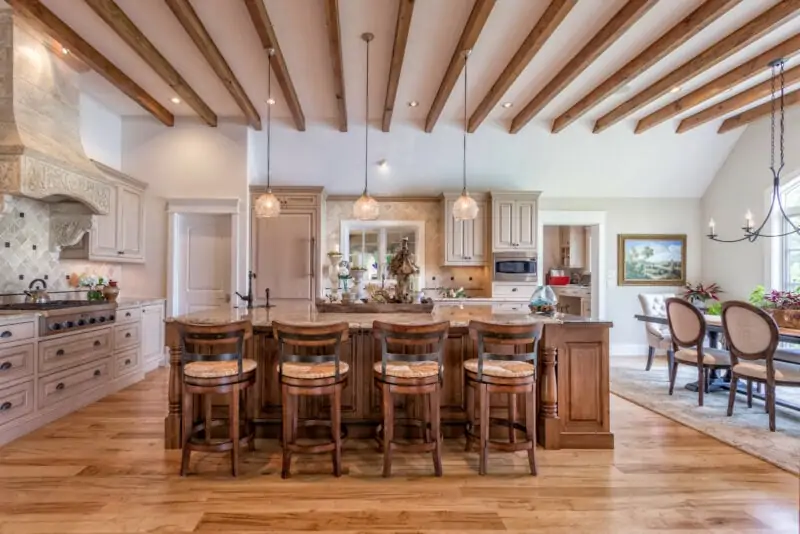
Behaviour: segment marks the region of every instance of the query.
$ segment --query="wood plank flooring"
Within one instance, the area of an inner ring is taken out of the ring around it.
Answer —
[[[620,534],[704,532],[717,534],[798,533],[799,478],[708,437],[613,396],[612,422],[617,448],[613,451],[538,451],[539,477],[528,476],[525,455],[490,454],[489,477],[477,476],[477,453],[463,454],[463,441],[446,441],[443,479],[435,479],[429,455],[396,455],[393,479],[381,479],[381,457],[368,442],[348,442],[344,456],[346,475],[337,480],[330,476],[329,457],[298,457],[294,463],[295,477],[281,481],[278,444],[260,441],[258,452],[246,454],[239,479],[229,477],[228,456],[193,454],[191,477],[179,478],[179,451],[164,451],[162,438],[167,374],[161,369],[136,385],[0,449],[0,534],[178,532],[228,533],[241,532],[423,532],[439,534],[473,532],[611,533]]]

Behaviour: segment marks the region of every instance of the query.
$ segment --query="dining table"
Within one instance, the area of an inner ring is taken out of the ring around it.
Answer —
[[[704,314],[708,344],[712,348],[719,348],[721,339],[724,335],[721,316]],[[730,391],[730,380],[729,371],[720,375],[716,370],[712,370],[708,392],[714,392],[722,390]],[[800,345],[800,330],[783,327],[779,327],[779,341],[783,344]],[[775,354],[775,359],[782,362],[800,365],[800,351],[780,350]],[[660,316],[640,314],[636,314],[635,318],[642,322],[668,326],[668,319],[664,316]],[[800,405],[776,399],[776,405],[790,409],[800,411]],[[696,392],[698,388],[698,382],[694,381],[685,385],[686,389]],[[740,382],[737,393],[746,395],[746,385]],[[762,400],[766,399],[759,391],[753,393],[753,397]]]

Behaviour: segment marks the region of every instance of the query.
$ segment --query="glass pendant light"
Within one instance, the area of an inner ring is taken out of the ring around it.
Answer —
[[[255,214],[257,218],[267,218],[280,216],[281,206],[279,199],[271,192],[271,170],[270,165],[271,143],[271,108],[275,101],[271,95],[271,59],[274,54],[274,49],[270,48],[268,54],[270,57],[270,67],[268,68],[267,133],[267,192],[259,196],[255,203]]]
[[[354,216],[359,220],[377,220],[380,210],[378,202],[368,193],[368,143],[369,121],[369,48],[370,42],[375,36],[371,33],[364,33],[361,37],[366,43],[366,101],[365,140],[365,183],[364,190],[361,196],[355,203],[353,208]]]
[[[453,209],[453,216],[456,221],[471,220],[475,219],[479,213],[479,208],[476,202],[469,194],[467,190],[466,165],[467,139],[468,126],[467,117],[467,87],[468,79],[467,74],[468,60],[471,50],[466,50],[464,53],[465,58],[464,73],[464,120],[463,143],[463,186],[461,194],[454,204]]]

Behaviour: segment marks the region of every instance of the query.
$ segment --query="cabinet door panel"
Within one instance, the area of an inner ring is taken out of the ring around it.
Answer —
[[[463,221],[457,221],[453,218],[451,210],[448,221],[449,231],[447,235],[447,262],[461,262],[465,261],[468,254],[466,248],[466,238],[465,233],[467,222]]]
[[[478,203],[479,211],[477,218],[472,222],[469,231],[468,248],[467,252],[471,262],[475,264],[483,264],[487,259],[486,236],[487,214],[487,206],[485,202]]]
[[[283,213],[278,217],[261,219],[253,217],[253,248],[254,270],[257,276],[254,283],[255,298],[263,298],[265,289],[270,288],[270,298],[313,301],[314,297],[313,251],[315,234],[315,214],[311,212],[299,213]]]
[[[163,335],[164,333],[164,310],[163,305],[146,306],[142,310],[142,342],[142,352],[144,361],[148,361],[160,358],[163,353],[164,343]]]
[[[143,210],[142,195],[138,192],[124,187],[120,188],[119,225],[120,223],[119,233],[120,238],[119,249],[125,256],[141,256],[143,251],[142,241],[143,239],[142,224]]]
[[[90,234],[91,244],[91,254],[94,256],[103,256],[116,257],[118,252],[122,248],[118,248],[118,217],[119,189],[115,187],[110,188],[109,205],[109,214],[105,215],[94,215],[94,227]]]
[[[536,249],[536,223],[536,201],[521,201],[515,201],[515,213],[516,217],[515,226],[517,230],[516,241],[518,249]]]
[[[514,250],[515,236],[514,225],[515,215],[515,205],[513,200],[499,200],[494,203],[493,246],[494,251],[509,250]]]

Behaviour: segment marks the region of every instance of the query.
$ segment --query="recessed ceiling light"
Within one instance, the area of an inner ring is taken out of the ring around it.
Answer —
[[[69,54],[70,50],[65,47],[62,47],[61,50],[62,54],[65,55]]]
[[[386,159],[382,159],[378,161],[378,167],[383,170],[385,170],[389,168],[389,165],[387,160]]]
[[[417,107],[419,105],[418,101],[409,101],[408,104],[409,107]]]
[[[181,102],[180,98],[176,97],[172,97],[171,100],[174,104],[180,104]]]
[[[681,91],[682,89],[682,87],[680,86],[676,86],[670,89],[670,93],[677,93]]]
[[[513,103],[511,102],[505,102],[500,105],[504,108],[511,108],[513,105]]]
[[[268,105],[274,105],[276,101],[272,98],[270,98],[266,101]]]

